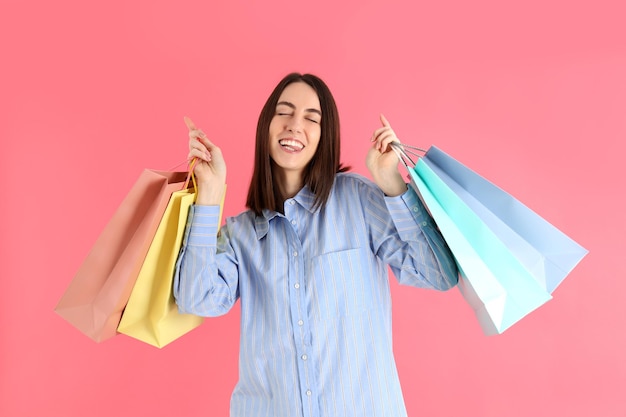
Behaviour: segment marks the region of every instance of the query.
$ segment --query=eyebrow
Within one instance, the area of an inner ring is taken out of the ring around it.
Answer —
[[[296,106],[293,103],[285,101],[282,101],[277,103],[277,107],[280,105],[284,105],[291,108],[295,110]],[[321,117],[322,115],[322,114],[320,110],[313,108],[309,108],[304,110],[307,112],[309,112],[319,114]]]

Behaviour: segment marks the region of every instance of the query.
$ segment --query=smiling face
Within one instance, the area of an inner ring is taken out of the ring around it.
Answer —
[[[314,89],[304,82],[295,82],[288,85],[283,91],[276,106],[275,113],[271,121],[269,129],[269,146],[270,156],[278,168],[283,170],[285,179],[290,182],[292,186],[300,186],[304,170],[315,154],[320,140],[322,115],[319,98]]]
[[[285,200],[296,195],[304,186],[308,186],[315,197],[313,207],[318,208],[323,207],[327,202],[334,184],[335,174],[349,170],[340,163],[340,127],[338,110],[333,96],[325,82],[315,75],[293,72],[282,78],[272,91],[261,110],[256,128],[253,172],[245,205],[257,215],[262,215],[264,209],[282,212]]]

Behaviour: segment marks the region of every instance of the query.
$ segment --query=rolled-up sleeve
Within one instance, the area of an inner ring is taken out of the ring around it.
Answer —
[[[436,262],[436,267],[441,275],[433,287],[444,290],[452,287],[458,283],[458,270],[452,254],[448,246],[429,213],[413,188],[409,186],[406,192],[399,196],[393,197],[385,197],[386,204],[400,239],[405,242],[419,241],[425,238]]]
[[[202,316],[216,316],[224,314],[229,310],[235,302],[237,297],[237,285],[236,274],[231,274],[231,279],[226,279],[218,267],[217,256],[217,237],[219,228],[220,206],[201,206],[193,205],[190,210],[182,246],[178,258],[175,272],[173,293],[180,312],[194,314]],[[229,268],[223,268],[226,272]]]

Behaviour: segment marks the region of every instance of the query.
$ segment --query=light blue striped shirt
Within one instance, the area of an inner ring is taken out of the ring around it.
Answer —
[[[324,209],[312,210],[314,195],[307,187],[285,202],[283,214],[267,211],[257,217],[250,210],[228,220],[217,238],[219,206],[193,206],[177,267],[174,292],[180,311],[203,316],[217,316],[227,313],[237,300],[241,299],[241,332],[239,362],[239,379],[231,398],[231,417],[274,417],[405,416],[406,412],[392,349],[391,301],[387,264],[401,284],[444,290],[457,284],[457,271],[451,253],[419,199],[410,187],[401,197],[386,197],[374,183],[355,173],[338,173],[329,199]]]

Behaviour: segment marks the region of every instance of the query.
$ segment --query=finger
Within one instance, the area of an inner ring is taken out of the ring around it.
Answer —
[[[188,160],[191,160],[195,158],[198,158],[204,161],[209,162],[212,160],[211,155],[209,152],[203,151],[197,148],[192,148],[189,153],[188,156]]]
[[[189,130],[189,137],[192,138],[205,138],[206,136],[206,135],[201,129],[195,128]]]
[[[376,129],[374,132],[372,141],[378,140],[381,136],[383,134],[391,129],[390,127],[385,127],[387,126]]]
[[[383,114],[381,112],[380,116],[380,120],[384,127],[390,127],[390,124]]]
[[[190,140],[189,146],[189,150],[191,151],[195,149],[199,151],[200,152],[206,153],[209,151],[205,145],[200,142],[200,140],[196,138]]]
[[[390,137],[385,138],[383,142],[382,141],[381,149],[384,149],[384,152],[387,152],[392,150],[392,148],[391,144],[395,142],[399,142],[395,135]]]
[[[383,138],[377,143],[379,144],[378,148],[381,153],[386,153],[389,149],[389,145],[392,141],[393,143],[394,137],[392,136],[387,136]]]
[[[214,144],[202,131],[201,135],[198,139],[199,142],[205,147],[208,152],[213,152],[217,150],[219,151],[219,147]]]
[[[203,152],[197,149],[192,149],[187,155],[187,160],[190,161],[194,161],[192,160],[197,159],[200,161],[206,162],[210,162],[210,157],[211,155],[205,152]]]
[[[377,149],[381,150],[386,149],[386,146],[391,142],[395,140],[397,140],[397,138],[395,134],[392,129],[388,128],[385,128],[385,130],[379,134],[376,140]]]
[[[186,116],[184,116],[184,120],[186,125],[190,131],[195,130],[197,130],[196,126],[190,118]]]
[[[190,140],[198,139],[199,141],[203,142],[202,140],[204,138],[206,142],[207,137],[205,133],[201,130],[197,128],[193,122],[189,117],[185,116],[184,119],[187,126],[189,130],[189,136]]]
[[[202,139],[196,134],[190,131],[189,136],[189,140],[188,147],[189,145],[189,150],[191,150],[195,148],[200,150],[201,151],[208,151],[207,146],[202,143]]]

